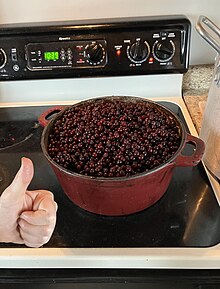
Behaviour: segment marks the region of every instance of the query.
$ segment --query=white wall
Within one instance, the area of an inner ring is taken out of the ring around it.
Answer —
[[[12,23],[38,21],[63,20],[101,18],[136,16],[155,15],[180,14],[184,14],[189,17],[193,25],[191,49],[191,56],[190,63],[195,64],[214,63],[215,51],[199,36],[194,27],[199,15],[203,14],[209,18],[220,27],[220,0],[136,0],[31,0],[0,0],[0,23]]]

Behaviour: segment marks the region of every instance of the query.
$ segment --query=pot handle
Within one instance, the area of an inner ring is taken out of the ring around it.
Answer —
[[[189,156],[183,155],[180,153],[179,157],[178,155],[175,162],[176,166],[196,166],[200,161],[201,160],[205,150],[205,145],[203,141],[199,138],[191,135],[187,133],[186,141],[185,146],[188,142],[188,144],[193,144],[195,147],[193,154]]]
[[[41,126],[45,127],[50,121],[50,119],[47,119],[54,114],[56,114],[63,110],[64,110],[65,106],[54,106],[56,107],[49,108],[49,109],[45,111],[39,116],[38,121],[41,125]]]

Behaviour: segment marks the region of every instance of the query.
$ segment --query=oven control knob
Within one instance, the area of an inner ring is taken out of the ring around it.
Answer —
[[[172,59],[175,53],[175,46],[172,40],[167,41],[167,40],[163,41],[156,41],[153,46],[152,51],[153,49],[153,55],[156,60],[160,62],[166,62]]]
[[[105,56],[106,53],[104,48],[102,44],[94,42],[95,43],[88,44],[85,48],[85,57],[87,58],[87,62],[92,65],[98,65],[104,60]]]
[[[7,57],[5,52],[1,47],[0,50],[0,69],[4,67],[7,61]]]
[[[127,53],[128,57],[132,62],[137,63],[141,63],[145,61],[148,57],[150,53],[150,48],[148,43],[146,42],[148,41],[142,41],[138,40],[131,45],[127,47]]]

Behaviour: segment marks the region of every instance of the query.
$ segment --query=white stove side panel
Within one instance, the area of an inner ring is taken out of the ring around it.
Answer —
[[[78,100],[107,95],[127,95],[140,96],[149,98],[172,97],[177,97],[182,95],[182,74],[169,74],[165,75],[151,75],[135,76],[113,77],[91,78],[64,79],[21,81],[12,81],[0,82],[0,103],[7,103],[20,102],[61,101]]]

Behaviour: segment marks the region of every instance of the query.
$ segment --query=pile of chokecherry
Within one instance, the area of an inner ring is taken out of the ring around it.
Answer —
[[[48,149],[48,153],[53,160],[61,166],[73,172],[84,175],[96,177],[124,177],[147,171],[160,165],[167,161],[178,150],[181,140],[180,129],[173,116],[166,113],[158,107],[150,102],[118,99],[102,98],[95,101],[87,102],[83,104],[70,107],[63,112],[61,117],[54,123],[49,136]]]

